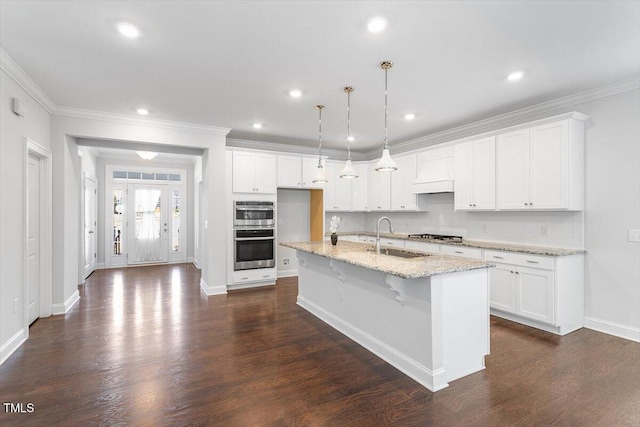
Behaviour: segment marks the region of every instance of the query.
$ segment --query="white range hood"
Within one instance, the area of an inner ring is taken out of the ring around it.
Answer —
[[[454,192],[454,150],[452,146],[426,151],[417,155],[417,176],[416,180],[412,185],[412,193],[416,194]]]

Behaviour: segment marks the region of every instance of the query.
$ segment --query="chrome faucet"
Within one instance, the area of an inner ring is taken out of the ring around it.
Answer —
[[[389,217],[383,216],[378,220],[377,224],[376,233],[375,252],[376,254],[380,254],[381,247],[380,242],[380,225],[381,221],[386,220],[389,224],[390,233],[393,234],[394,230]]]

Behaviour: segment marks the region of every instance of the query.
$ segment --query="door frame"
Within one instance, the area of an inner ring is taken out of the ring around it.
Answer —
[[[38,158],[40,167],[40,239],[40,302],[39,317],[49,317],[52,313],[52,158],[52,152],[31,139],[25,137],[23,188],[23,201],[24,217],[23,232],[24,238],[23,247],[23,295],[24,323],[27,334],[29,325],[28,316],[28,282],[27,278],[28,254],[28,164],[30,155]]]

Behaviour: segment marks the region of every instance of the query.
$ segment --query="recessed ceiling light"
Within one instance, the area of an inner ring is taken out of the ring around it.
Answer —
[[[148,115],[149,113],[149,111],[147,109],[143,108],[137,108],[136,111],[138,114],[143,115]]]
[[[374,33],[378,33],[384,30],[386,27],[387,22],[385,18],[381,17],[374,17],[368,21],[367,25],[368,31]]]
[[[117,26],[118,31],[124,36],[130,38],[135,38],[139,37],[140,33],[140,32],[137,27],[129,23],[122,22],[124,23],[119,23]]]
[[[415,114],[411,113],[407,113],[406,115],[405,113],[404,119],[407,120],[413,120],[415,118]]]
[[[260,129],[264,126],[260,123],[254,123],[253,122],[252,127],[256,129]]]
[[[294,89],[290,91],[289,94],[292,98],[297,98],[301,97],[302,93],[301,90],[295,89]]]
[[[352,136],[350,136],[346,139],[350,142],[352,142],[356,139]]]
[[[518,81],[523,78],[524,73],[521,71],[516,71],[511,73],[507,76],[507,79],[510,81]]]

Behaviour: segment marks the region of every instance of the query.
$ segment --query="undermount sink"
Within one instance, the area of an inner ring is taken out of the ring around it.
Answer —
[[[425,253],[409,251],[400,249],[392,248],[386,248],[382,247],[380,252],[381,254],[403,258],[412,258],[425,257],[431,255]],[[366,250],[370,252],[375,252],[375,249],[371,248]]]

